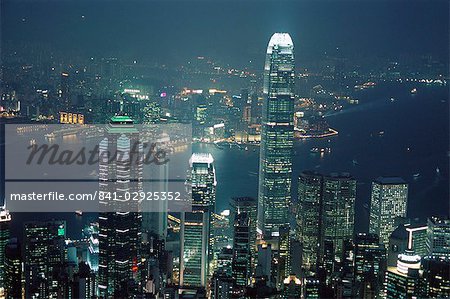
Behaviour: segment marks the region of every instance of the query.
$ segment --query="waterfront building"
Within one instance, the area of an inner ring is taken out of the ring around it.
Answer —
[[[264,94],[260,153],[258,199],[258,232],[268,238],[278,235],[280,226],[288,224],[288,208],[291,198],[292,157],[294,128],[293,124],[294,106],[294,83],[295,79],[294,66],[294,46],[290,35],[286,33],[275,33],[271,38],[267,48],[264,72]]]
[[[370,215],[369,232],[378,235],[382,244],[388,245],[389,237],[398,225],[396,221],[398,217],[406,217],[408,194],[408,184],[402,179],[398,177],[379,177],[372,183],[371,198]]]
[[[139,251],[141,236],[142,215],[137,212],[137,202],[131,201],[101,201],[99,217],[99,231],[98,236],[99,248],[98,285],[100,296],[106,297],[117,296],[127,297],[133,295],[129,293],[137,290],[140,258]],[[106,135],[99,145],[99,190],[105,194],[113,194],[118,191],[123,197],[127,193],[142,192],[143,188],[143,148],[139,140],[139,132],[131,118],[127,116],[113,116],[106,129]],[[108,154],[117,153],[117,159],[111,160]]]

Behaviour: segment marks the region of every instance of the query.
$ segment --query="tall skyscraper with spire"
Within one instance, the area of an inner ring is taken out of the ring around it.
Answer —
[[[259,176],[258,203],[258,231],[266,237],[277,236],[279,231],[279,227],[288,223],[288,205],[291,199],[292,152],[293,146],[293,136],[294,126],[293,122],[294,106],[294,83],[295,79],[294,68],[294,48],[292,40],[288,33],[275,33],[271,38],[268,45],[264,73],[264,97],[262,119]]]

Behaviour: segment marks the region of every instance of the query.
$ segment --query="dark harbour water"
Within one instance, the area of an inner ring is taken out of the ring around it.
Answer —
[[[331,126],[339,131],[339,135],[326,139],[313,139],[296,142],[295,149],[293,191],[298,187],[296,179],[301,171],[311,169],[325,173],[332,172],[350,172],[358,181],[356,209],[356,231],[366,231],[368,224],[368,212],[364,205],[370,202],[370,184],[373,179],[382,175],[394,175],[403,177],[409,184],[408,217],[424,217],[435,215],[449,216],[449,93],[447,87],[387,83],[359,93],[360,104],[350,107],[343,111],[326,117]],[[195,144],[193,150],[199,152],[210,152],[214,157],[218,184],[216,206],[218,211],[228,208],[229,198],[237,196],[256,196],[259,148],[250,148],[246,151],[237,148],[221,149],[211,145]],[[95,219],[95,214],[85,214],[81,217],[71,213],[37,213],[13,213],[12,218],[12,235],[21,236],[23,221],[45,219],[66,219],[68,227],[68,236],[72,238],[79,237],[84,224]],[[322,156],[310,153],[310,148],[317,147],[332,147],[332,153]],[[409,92],[414,86],[419,90],[414,96]],[[415,173],[421,174],[417,179],[412,178]],[[438,176],[436,172],[437,167],[440,171]]]

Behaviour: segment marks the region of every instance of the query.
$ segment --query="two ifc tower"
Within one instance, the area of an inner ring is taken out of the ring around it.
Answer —
[[[294,85],[295,77],[294,68],[295,64],[294,57],[294,46],[289,33],[274,33],[271,38],[267,48],[264,72],[264,84],[263,88],[264,96],[262,119],[259,170],[258,203],[258,233],[265,238],[278,237],[280,227],[289,224],[288,207],[291,200],[292,162],[294,131]]]

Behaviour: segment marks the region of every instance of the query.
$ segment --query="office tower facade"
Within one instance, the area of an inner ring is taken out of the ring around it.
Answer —
[[[291,273],[291,262],[292,258],[291,253],[291,244],[292,240],[291,233],[289,225],[284,225],[279,228],[278,245],[278,267],[277,272],[278,276],[277,281],[282,283],[286,277],[287,279]]]
[[[237,197],[232,199],[230,203],[231,207],[232,217],[236,217],[232,215],[234,215],[242,213],[246,213],[249,219],[250,230],[249,233],[250,258],[252,273],[253,274],[255,270],[256,264],[257,255],[256,251],[257,247],[256,245],[257,233],[257,199],[250,197]]]
[[[294,47],[291,37],[286,33],[275,33],[271,38],[268,44],[264,72],[264,100],[263,104],[260,153],[258,199],[258,232],[266,237],[276,236],[281,225],[288,224],[288,207],[291,200],[291,186],[293,139],[294,89]]]
[[[305,277],[304,279],[303,277],[302,292],[303,298],[308,299],[313,299],[320,298],[320,282],[317,278],[311,277]]]
[[[406,249],[411,248],[418,255],[422,257],[426,256],[428,254],[427,247],[427,224],[419,219],[405,219],[404,223],[400,224],[392,233],[389,238],[389,243],[387,247],[387,266],[395,266],[397,262],[398,254],[403,253]]]
[[[63,111],[67,111],[71,106],[70,82],[69,72],[62,72],[60,78],[60,84],[58,92],[59,100],[60,100],[59,107],[57,107]]]
[[[300,241],[294,238],[293,238],[290,243],[290,247],[291,247],[290,251],[291,261],[290,260],[291,268],[291,274],[295,274],[297,277],[301,277],[302,273],[302,245]]]
[[[155,207],[155,203],[149,201],[142,203],[142,229],[143,237],[148,239],[149,235],[156,235],[159,240],[165,240],[167,236],[167,229],[168,223],[167,221],[168,201],[161,200],[157,203],[157,207]],[[150,191],[157,192],[169,192],[169,168],[170,160],[162,165],[156,167],[152,167],[151,172],[147,175],[153,180],[148,189],[144,186],[144,192]],[[164,145],[168,144],[170,141],[170,137],[166,134],[162,134],[155,139],[155,152],[160,150],[165,151]]]
[[[305,171],[299,175],[298,192],[298,211],[296,219],[297,225],[296,234],[298,239],[302,244],[302,266],[307,270],[314,270],[318,262],[321,239],[322,197],[322,175],[315,172]]]
[[[24,224],[24,243],[23,250],[24,260],[25,294],[25,298],[36,298],[67,297],[67,285],[60,279],[60,275],[63,270],[66,259],[65,241],[66,233],[66,225],[65,221],[52,221],[44,222],[36,221],[34,222],[28,222]]]
[[[421,296],[425,298],[450,298],[450,258],[435,257],[431,256],[427,256],[422,259],[423,272]]]
[[[382,288],[384,271],[385,251],[384,245],[379,243],[379,236],[372,234],[360,233],[355,236],[354,243],[355,247],[354,252],[354,262],[355,266],[354,271],[354,281],[356,296],[365,298],[370,296],[366,293],[370,292],[371,296],[369,297],[374,297],[379,293]]]
[[[343,242],[349,239],[353,239],[355,202],[356,196],[356,180],[348,174],[342,173],[344,174],[332,174],[323,178],[323,197],[322,204],[323,208],[322,215],[323,222],[322,226],[323,238],[327,241],[332,242],[335,259],[339,261],[342,255]]]
[[[232,274],[235,279],[236,288],[242,290],[244,294],[245,287],[246,287],[250,284],[251,270],[250,236],[250,218],[246,212],[242,212],[235,215],[233,230],[234,230],[233,251]]]
[[[136,285],[139,280],[138,273],[138,267],[140,262],[139,247],[141,236],[141,225],[142,217],[137,211],[137,202],[102,201],[100,206],[99,221],[99,251],[98,286],[101,296],[107,297],[116,296],[131,296],[137,289]],[[140,192],[144,189],[142,184],[143,170],[143,150],[142,145],[139,141],[139,132],[135,126],[132,119],[127,116],[113,116],[106,130],[106,136],[99,144],[99,191],[109,195],[119,191],[121,196],[125,196],[126,192]],[[117,153],[117,159],[111,161],[107,153]]]
[[[445,219],[437,217],[430,217],[427,222],[428,226],[427,231],[427,250],[429,255],[433,256],[450,258],[450,219]]]
[[[0,208],[0,288],[5,286],[5,248],[9,240],[10,236],[10,229],[11,215],[10,215],[8,210],[7,210],[3,207],[4,208]]]
[[[397,267],[388,267],[385,280],[385,298],[389,299],[408,298],[417,297],[420,293],[419,279],[420,280],[419,272],[421,265],[421,256],[415,255],[412,251],[408,250],[404,253],[399,255],[398,258]]]
[[[379,177],[372,183],[371,198],[370,215],[369,232],[376,234],[380,237],[380,242],[387,246],[388,244],[389,237],[397,226],[396,219],[398,217],[406,217],[408,194],[408,184],[402,179],[398,177]]]
[[[216,299],[226,299],[233,298],[234,290],[234,280],[229,276],[219,273],[213,275],[212,280],[211,297],[209,298]]]
[[[222,248],[218,256],[216,273],[221,273],[226,275],[230,277],[232,277],[232,271],[233,253],[233,249],[230,247],[226,247]]]
[[[84,263],[80,263],[78,266],[78,271],[74,274],[71,289],[72,290],[71,294],[71,298],[91,298],[95,297],[96,293],[95,285],[95,276],[88,265]]]
[[[22,295],[22,254],[20,245],[17,238],[12,238],[6,246],[5,249],[5,261],[4,274],[5,272],[4,286],[6,298],[20,298]]]
[[[180,285],[184,287],[204,287],[208,274],[208,268],[212,253],[212,245],[210,241],[212,238],[210,225],[212,212],[214,212],[215,204],[216,184],[217,184],[214,165],[214,160],[211,154],[204,154],[194,153],[190,159],[190,171],[187,180],[187,184],[190,189],[192,197],[192,212],[183,212],[181,220],[181,232],[180,236],[181,240],[180,265]]]
[[[273,284],[272,273],[272,248],[271,244],[263,243],[258,245],[257,254],[258,255],[257,262],[256,272],[255,274],[257,279],[258,279],[262,280],[266,282],[266,284],[271,285]]]
[[[290,275],[283,280],[283,285],[281,298],[286,299],[296,299],[301,298],[302,291],[301,286],[301,280],[295,275]]]
[[[423,257],[428,254],[427,247],[427,231],[428,227],[426,223],[422,223],[418,221],[410,221],[404,225],[406,231],[408,235],[408,248],[412,248],[413,251],[419,256]]]
[[[223,248],[232,247],[232,240],[233,232],[230,228],[234,222],[230,218],[231,213],[230,210],[223,210],[220,214],[212,213],[211,233],[211,237],[210,241],[213,249],[212,254],[212,261],[210,264],[210,274],[217,270],[218,262],[218,255],[222,252]]]
[[[346,173],[338,174],[332,174],[324,176],[316,172],[306,171],[299,175],[298,196],[297,231],[297,238],[303,243],[302,258],[302,264],[305,270],[314,272],[317,270],[316,266],[323,263],[330,273],[333,271],[333,265],[335,261],[339,262],[342,258],[344,240],[353,240],[354,222],[354,216],[356,193],[356,181],[351,175]]]
[[[209,223],[207,214],[202,212],[190,213],[192,212],[182,213],[181,222],[181,231],[180,238],[181,242],[180,271],[180,286],[187,287],[203,287],[206,285],[208,266],[208,257]]]

